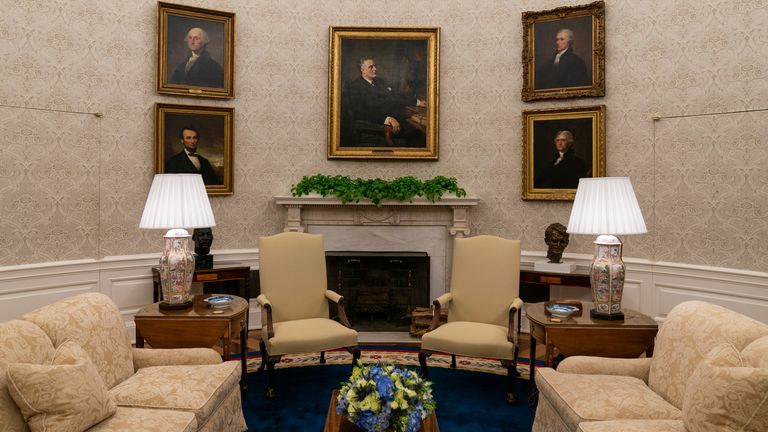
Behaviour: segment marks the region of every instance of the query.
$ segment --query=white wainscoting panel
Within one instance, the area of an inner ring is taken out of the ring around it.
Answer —
[[[4,267],[0,267],[0,321],[10,320],[29,311],[67,297],[86,292],[101,292],[113,299],[120,309],[132,338],[134,334],[133,315],[143,305],[152,302],[151,267],[157,264],[158,254],[107,257],[101,260],[84,260]],[[701,300],[722,305],[768,324],[768,273],[722,268],[697,266],[674,263],[654,263],[625,257],[627,272],[623,305],[662,321],[672,307],[686,300]],[[258,249],[214,251],[217,264],[245,265],[258,269]],[[590,289],[577,287],[551,287],[552,297],[578,298],[589,302]],[[545,253],[524,251],[521,258],[521,268],[532,269],[535,261],[542,259]],[[566,254],[565,258],[577,261],[577,271],[586,271],[591,261],[588,255]],[[251,329],[260,328],[261,311],[252,299],[249,315]],[[528,322],[523,318],[523,331],[527,330]]]

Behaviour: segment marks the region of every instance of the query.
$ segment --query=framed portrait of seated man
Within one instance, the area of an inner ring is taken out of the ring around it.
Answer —
[[[233,128],[234,108],[155,103],[155,149],[154,162],[156,174],[201,174],[208,196],[227,195],[233,194]]]
[[[559,8],[543,11],[522,13],[523,29],[523,77],[522,100],[528,101],[582,97],[596,97],[605,95],[605,6],[603,0],[585,5]]]
[[[165,94],[216,98],[234,98],[235,14],[231,13],[182,5],[158,2],[157,70],[157,92]]]
[[[438,148],[439,28],[428,28],[330,27],[328,123],[328,159],[409,159],[438,160]]]
[[[583,107],[530,110],[523,112],[523,131],[522,198],[526,200],[574,200],[579,178],[604,177],[606,172],[605,135],[605,105]]]

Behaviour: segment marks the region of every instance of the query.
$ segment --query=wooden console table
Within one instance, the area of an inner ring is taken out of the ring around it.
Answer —
[[[520,282],[541,285],[553,285],[574,286],[591,288],[591,286],[589,274],[583,273],[572,273],[566,274],[545,272],[530,270],[520,270]]]
[[[234,280],[240,281],[240,289],[238,295],[246,300],[249,299],[250,271],[250,267],[246,266],[218,266],[214,265],[214,267],[205,269],[195,269],[193,276],[193,282],[216,282]],[[153,302],[157,303],[160,299],[161,284],[159,267],[152,267],[153,283]]]
[[[157,302],[143,307],[134,316],[136,331],[136,348],[143,348],[146,341],[152,348],[178,348],[213,347],[218,341],[223,339],[223,358],[228,361],[231,356],[231,337],[239,334],[242,371],[241,380],[241,389],[244,395],[247,390],[247,321],[249,302],[236,295],[230,307],[223,309],[211,309],[204,300],[211,294],[195,295],[192,308],[184,310],[160,310]]]

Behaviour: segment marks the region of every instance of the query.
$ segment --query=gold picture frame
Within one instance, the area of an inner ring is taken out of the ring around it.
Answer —
[[[527,200],[574,200],[579,177],[604,177],[606,173],[605,124],[605,105],[583,107],[530,110],[523,112],[523,160],[522,199]]]
[[[543,11],[522,13],[523,33],[523,50],[522,54],[523,76],[522,101],[584,97],[605,97],[605,6],[602,0],[590,4],[570,7],[562,7]]]
[[[157,69],[157,93],[190,96],[216,98],[234,98],[235,19],[235,14],[231,13],[182,5],[158,2]]]
[[[233,195],[233,154],[234,130],[233,126],[234,108],[155,103],[155,147],[154,168],[156,174],[169,173],[198,173],[202,175],[209,196]],[[197,156],[188,156],[186,148],[195,147]]]
[[[327,159],[403,159],[438,160],[439,64],[439,28],[433,27],[417,28],[385,27],[330,27],[329,36],[328,122]],[[362,65],[367,68],[364,77]]]

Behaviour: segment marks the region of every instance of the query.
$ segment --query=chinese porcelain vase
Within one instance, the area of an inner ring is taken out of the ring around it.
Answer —
[[[625,274],[625,265],[622,260],[622,245],[617,237],[610,235],[600,235],[595,242],[595,254],[591,266],[590,274],[592,290],[592,298],[594,306],[591,312],[591,316],[596,319],[623,320],[624,316],[621,310],[621,304]]]
[[[193,252],[189,246],[191,237],[186,230],[170,230],[165,236],[165,247],[160,259],[160,272],[163,300],[160,306],[164,309],[176,309],[189,307],[192,303],[190,294],[195,264]]]

